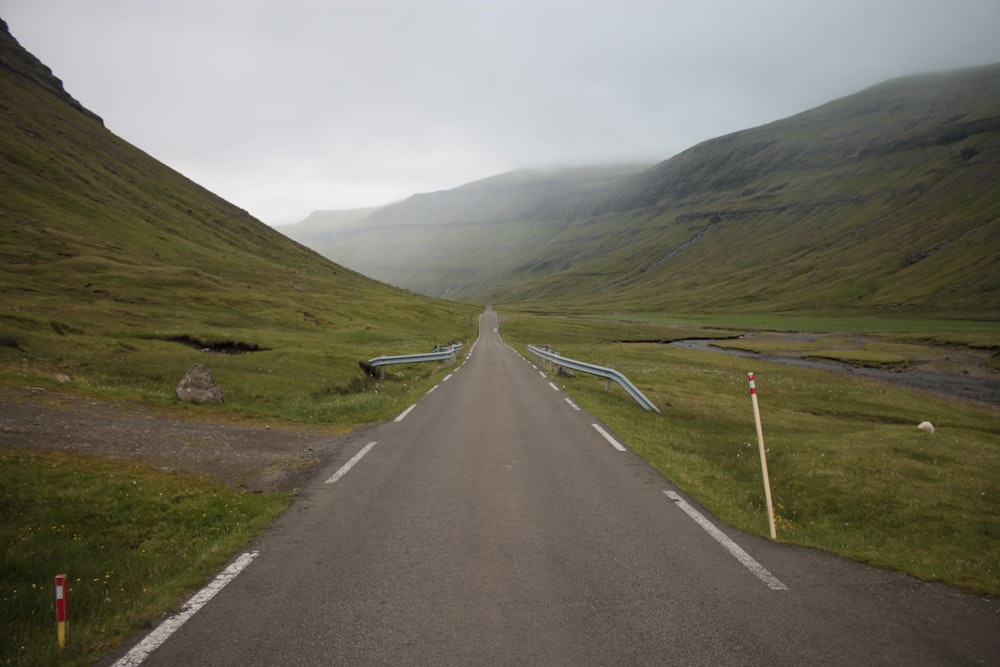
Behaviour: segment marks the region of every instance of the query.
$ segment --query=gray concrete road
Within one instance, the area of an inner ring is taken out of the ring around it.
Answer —
[[[600,422],[569,404],[566,394],[501,341],[493,312],[483,315],[480,339],[467,362],[418,402],[404,418],[358,432],[341,456],[251,548],[258,554],[244,571],[145,659],[148,665],[875,665],[1000,664],[1000,603],[813,551],[775,543],[725,527],[634,454],[614,448],[592,425]],[[750,560],[743,563],[685,512],[685,505],[711,520]],[[366,453],[335,481],[326,483],[363,449]]]

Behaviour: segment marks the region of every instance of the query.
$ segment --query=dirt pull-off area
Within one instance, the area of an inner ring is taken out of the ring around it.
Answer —
[[[55,450],[136,461],[160,470],[210,476],[230,486],[256,492],[289,490],[301,485],[313,471],[339,449],[337,437],[318,430],[291,430],[178,419],[132,403],[99,401],[45,389],[0,385],[0,447],[7,449],[36,449]]]

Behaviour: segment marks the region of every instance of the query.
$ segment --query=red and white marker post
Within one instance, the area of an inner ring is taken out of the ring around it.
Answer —
[[[765,493],[769,524],[770,535],[771,539],[776,539],[776,531],[774,514],[764,442],[759,408],[755,382],[754,373],[750,372],[748,377],[758,439],[761,464]]]
[[[57,634],[60,651],[65,647],[66,633],[66,627],[68,616],[67,581],[67,574],[60,574],[55,577],[56,612],[57,618]]]

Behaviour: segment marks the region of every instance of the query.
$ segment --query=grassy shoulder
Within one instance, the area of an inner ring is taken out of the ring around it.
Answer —
[[[1000,456],[1000,435],[995,410],[975,407],[842,374],[645,343],[624,343],[619,341],[683,338],[705,322],[689,323],[692,328],[681,332],[674,325],[654,336],[655,324],[648,322],[596,321],[588,333],[586,320],[516,315],[503,325],[504,336],[526,353],[527,343],[552,344],[566,356],[616,368],[630,378],[663,412],[646,414],[616,387],[604,392],[603,381],[584,375],[559,380],[581,405],[601,418],[653,465],[730,525],[767,536],[767,521],[746,372],[756,373],[780,541],[817,547],[875,565],[993,595],[1000,595],[1000,522],[999,489],[996,462]],[[915,428],[923,420],[934,422],[935,434]],[[898,346],[891,351],[905,361],[910,350]]]
[[[424,352],[450,340],[471,343],[477,334],[477,308],[428,302],[423,312],[405,303],[384,302],[384,311],[371,307],[339,322],[318,303],[309,319],[289,308],[264,317],[241,311],[213,317],[209,312],[194,314],[191,320],[161,317],[144,307],[134,307],[128,318],[118,319],[100,312],[64,313],[58,321],[22,314],[6,317],[0,312],[0,332],[19,346],[0,346],[0,380],[10,384],[49,387],[88,396],[138,401],[146,405],[211,418],[275,420],[343,429],[387,418],[407,394],[424,386],[435,369],[427,364],[394,369],[387,383],[370,382],[357,363],[375,356]],[[207,365],[224,393],[224,407],[180,405],[173,390],[193,363]],[[257,349],[239,354],[210,353],[191,339],[210,345],[237,342]]]
[[[202,478],[186,477],[154,471],[137,464],[51,452],[0,450],[0,544],[4,544],[0,568],[0,664],[89,664],[142,627],[173,608],[181,596],[203,583],[289,504],[292,494],[245,494]],[[54,576],[68,574],[70,616],[67,646],[61,653],[56,642]]]

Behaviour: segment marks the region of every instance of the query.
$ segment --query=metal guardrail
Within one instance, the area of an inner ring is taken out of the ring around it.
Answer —
[[[405,355],[385,356],[377,357],[369,360],[368,363],[372,368],[378,368],[390,365],[415,363],[435,361],[441,361],[455,358],[457,354],[465,346],[461,343],[456,344],[441,346],[429,353]]]
[[[646,410],[660,411],[652,402],[621,373],[613,369],[590,364],[560,356],[556,351],[549,348],[529,345],[528,348],[530,352],[545,360],[562,367],[598,376],[613,381],[622,386],[629,395]]]

